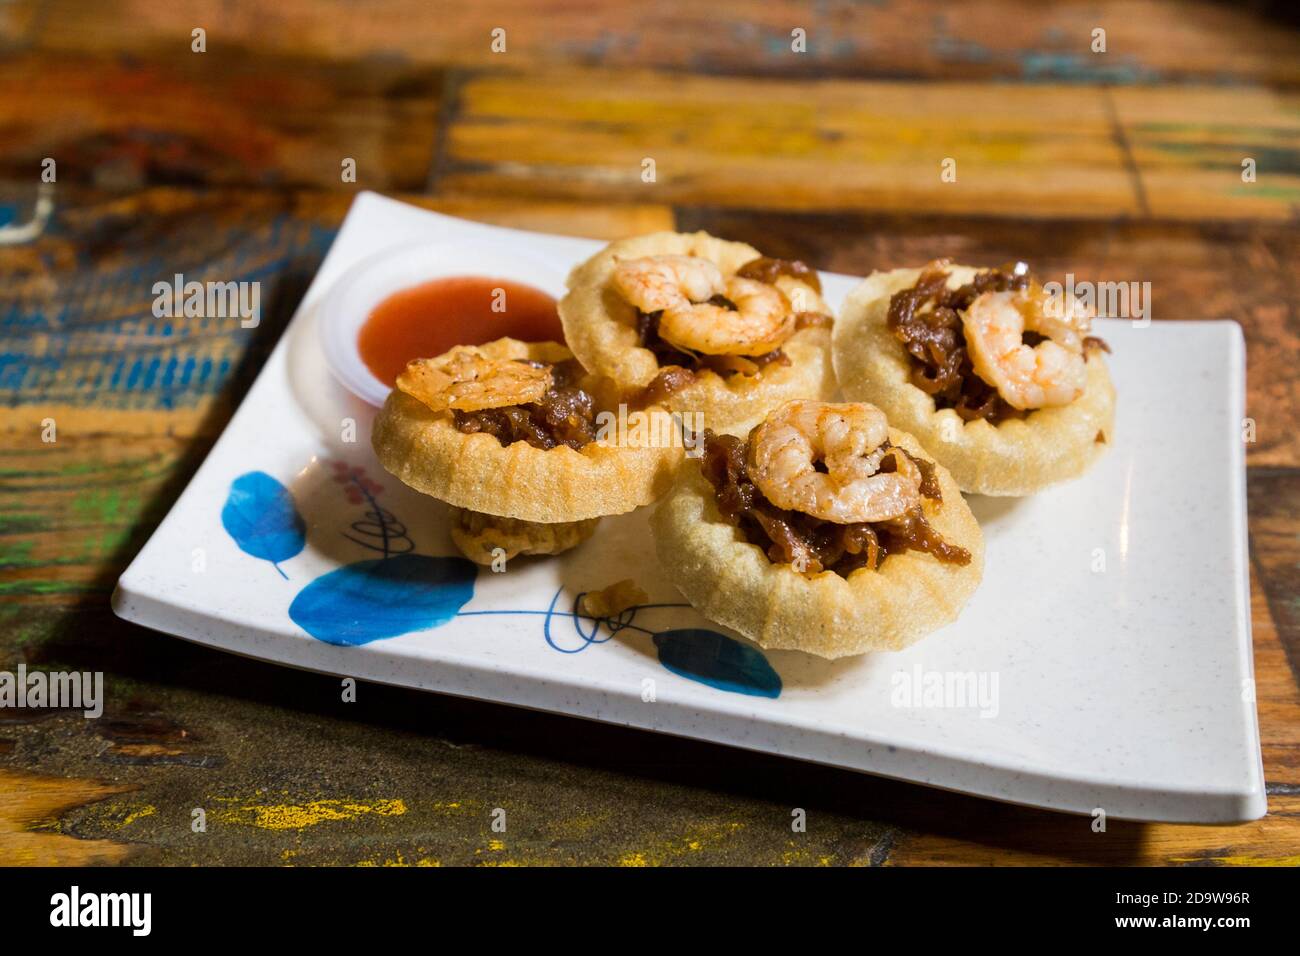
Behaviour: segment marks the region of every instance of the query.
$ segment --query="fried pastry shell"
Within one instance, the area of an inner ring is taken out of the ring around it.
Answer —
[[[521,555],[554,555],[572,549],[593,535],[601,519],[595,518],[572,522],[545,523],[524,521],[452,507],[450,532],[453,542],[463,555],[479,565],[492,566],[498,559],[509,560]]]
[[[937,462],[949,470],[963,492],[995,496],[1023,496],[1083,474],[1108,446],[1114,431],[1115,389],[1100,353],[1092,348],[1086,354],[1087,381],[1083,394],[1069,405],[1037,409],[1023,419],[1007,419],[996,426],[981,418],[966,423],[953,409],[936,409],[933,397],[911,383],[912,359],[886,323],[891,295],[914,286],[922,270],[899,269],[875,273],[857,286],[847,298],[833,332],[836,375],[847,400],[872,402],[885,412],[891,423],[915,435]],[[970,281],[978,270],[965,266],[953,266],[948,286],[955,287]]]
[[[643,411],[655,434],[672,440],[642,445],[621,443],[618,432],[576,450],[565,445],[543,450],[520,440],[503,447],[493,434],[460,432],[450,412],[435,412],[414,398],[394,388],[377,417],[372,432],[372,446],[383,467],[413,489],[463,509],[524,521],[547,523],[572,522],[624,513],[657,500],[670,486],[684,454],[679,425],[658,405]],[[554,343],[528,343],[505,338],[481,347],[490,357],[529,359],[554,363],[571,358],[569,351]],[[582,383],[601,409],[608,409],[610,390],[598,379]]]
[[[929,521],[946,540],[971,552],[971,562],[963,566],[941,562],[928,553],[911,550],[890,554],[877,570],[860,569],[845,577],[829,570],[810,576],[795,571],[791,565],[772,563],[762,548],[749,542],[742,531],[719,514],[713,486],[702,476],[698,461],[686,462],[673,488],[650,518],[660,563],[686,599],[707,617],[750,638],[764,648],[798,650],[830,659],[884,650],[898,651],[955,619],[982,579],[984,548],[981,530],[948,471],[940,465],[935,468],[943,499],[941,504],[925,499],[922,506]],[[910,434],[890,428],[890,441],[916,456],[933,459]]]
[[[614,381],[625,395],[632,395],[649,384],[662,368],[653,352],[640,346],[636,325],[636,310],[612,286],[613,271],[620,260],[659,255],[695,255],[712,260],[727,276],[762,254],[748,244],[723,240],[704,233],[659,232],[614,242],[574,269],[568,279],[569,290],[558,306],[567,342],[587,370]],[[696,372],[696,381],[674,393],[663,404],[672,411],[704,414],[707,427],[727,431],[759,417],[785,401],[800,398],[832,400],[835,392],[830,329],[809,326],[796,332],[780,347],[790,361],[788,365],[770,364],[752,378],[738,374],[724,377],[710,370]],[[833,312],[809,284],[785,275],[774,283],[789,299],[799,295],[807,306],[803,311]]]

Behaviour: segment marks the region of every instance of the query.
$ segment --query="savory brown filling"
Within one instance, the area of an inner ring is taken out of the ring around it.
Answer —
[[[746,441],[733,436],[719,435],[706,428],[702,472],[714,489],[718,508],[725,519],[742,530],[748,541],[762,548],[773,563],[791,563],[808,575],[830,570],[845,577],[859,568],[878,569],[889,554],[910,550],[925,551],[942,562],[964,565],[972,560],[969,551],[946,542],[926,518],[920,504],[903,516],[889,521],[839,524],[774,506],[749,478],[746,462]],[[937,502],[943,501],[933,463],[911,455],[899,446],[889,446],[891,453],[885,455],[880,470],[887,473],[897,469],[894,455],[905,455],[916,464],[922,475],[921,496]]]
[[[664,339],[659,333],[660,312],[647,313],[637,310],[638,345],[652,352],[662,370],[643,392],[639,400],[645,405],[658,403],[695,380],[696,372],[711,371],[725,378],[734,375],[755,376],[769,365],[789,365],[789,359],[780,348],[757,356],[712,355],[681,348]],[[741,266],[736,275],[770,284],[783,275],[799,279],[820,292],[820,280],[815,270],[800,261],[761,257]],[[795,331],[811,327],[830,326],[832,318],[822,312],[798,312],[795,317]],[[719,295],[709,299],[709,304],[733,310],[737,307],[724,296]]]
[[[819,295],[822,290],[819,273],[799,260],[780,259],[762,256],[743,265],[736,273],[739,277],[752,279],[769,284],[774,284],[779,277],[786,276],[802,281],[812,287]]]
[[[595,439],[596,432],[594,400],[577,383],[583,373],[581,365],[574,359],[552,366],[552,384],[539,402],[469,411],[454,410],[454,424],[463,433],[486,433],[495,436],[503,447],[518,441],[524,441],[536,448],[549,449],[562,445],[578,450]],[[544,363],[526,362],[535,367],[544,367]]]
[[[903,344],[912,360],[911,383],[934,397],[936,409],[952,408],[966,422],[982,418],[995,425],[1010,418],[1024,418],[1029,412],[1014,408],[974,371],[967,348],[960,312],[967,310],[978,295],[987,292],[1016,291],[1029,288],[1034,280],[1025,272],[1019,272],[1012,266],[978,272],[971,282],[953,290],[947,287],[946,261],[927,264],[914,286],[891,296],[887,319],[888,327]],[[1090,336],[1084,339],[1085,349],[1100,348],[1110,351],[1101,339]],[[1043,339],[1034,332],[1025,332],[1023,341],[1031,347]]]
[[[663,367],[642,391],[636,401],[639,406],[644,407],[663,403],[669,396],[694,382],[696,377],[694,372],[689,369],[673,365]]]

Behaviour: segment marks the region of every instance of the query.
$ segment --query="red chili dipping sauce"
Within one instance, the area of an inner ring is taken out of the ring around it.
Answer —
[[[375,376],[391,387],[410,359],[438,356],[457,345],[478,345],[506,336],[529,342],[565,341],[554,298],[539,289],[508,280],[474,276],[461,276],[435,279],[397,292],[376,305],[357,336],[361,358]]]

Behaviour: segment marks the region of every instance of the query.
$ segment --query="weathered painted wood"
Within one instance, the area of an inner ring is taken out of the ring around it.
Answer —
[[[1289,659],[1293,673],[1300,676],[1300,470],[1267,468],[1250,470],[1248,483],[1251,538],[1251,553],[1282,645]]]
[[[78,866],[121,863],[128,858],[130,847],[110,840],[77,838],[60,832],[60,818],[74,809],[116,795],[122,789],[90,780],[35,775],[0,769],[0,866]]]
[[[652,4],[576,4],[562,0],[481,0],[469,4],[443,0],[383,0],[367,4],[363,13],[346,0],[286,0],[270,5],[247,0],[180,0],[162,5],[146,0],[110,0],[89,8],[72,0],[17,0],[9,29],[17,43],[29,37],[52,51],[109,49],[144,54],[189,48],[190,30],[200,25],[209,31],[210,50],[240,46],[270,55],[493,67],[575,62],[625,67],[655,67],[714,74],[901,76],[1069,82],[1148,83],[1203,78],[1215,82],[1300,83],[1300,42],[1278,17],[1257,5],[1108,0],[1046,4],[1020,0],[957,4],[934,1],[808,4],[797,0],[719,0],[704,7],[690,0],[666,0]],[[506,52],[492,52],[492,30],[505,29]],[[1093,53],[1094,29],[1105,29],[1106,53]],[[793,29],[805,31],[806,53],[793,53]],[[45,15],[38,24],[33,9],[39,6]]]
[[[127,192],[152,185],[205,185],[308,186],[344,189],[419,190],[425,183],[437,140],[437,116],[442,80],[437,70],[411,68],[393,62],[356,65],[275,59],[269,63],[216,45],[209,54],[189,53],[187,26],[184,47],[149,60],[133,60],[114,55],[24,55],[0,60],[0,177],[35,183],[45,157],[57,161],[59,182]],[[355,162],[355,184],[342,178],[347,158]]]
[[[449,193],[504,194],[811,211],[852,211],[909,215],[962,214],[1012,218],[1290,220],[1300,196],[1300,94],[1231,88],[1182,87],[1115,91],[1099,85],[1002,86],[971,82],[799,81],[565,69],[471,74],[456,85],[435,173],[438,190]],[[1242,182],[1242,159],[1256,159],[1256,182]],[[653,160],[653,182],[645,173]]]

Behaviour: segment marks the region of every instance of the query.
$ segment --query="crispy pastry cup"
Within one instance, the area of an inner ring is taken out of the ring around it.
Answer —
[[[683,466],[671,493],[658,506],[650,519],[660,563],[689,602],[710,619],[738,631],[764,648],[798,650],[829,659],[885,650],[898,651],[955,619],[982,579],[984,548],[980,528],[947,469],[936,467],[943,504],[924,499],[925,516],[946,540],[971,552],[971,562],[963,566],[941,562],[926,552],[906,551],[889,555],[878,570],[859,569],[845,578],[830,570],[811,576],[796,572],[790,564],[772,563],[762,548],[747,541],[742,531],[725,520],[717,509],[714,488],[702,475],[698,461],[692,459]],[[890,441],[919,457],[932,458],[911,435],[890,428]]]
[[[612,287],[612,273],[620,260],[659,255],[693,255],[713,260],[727,276],[761,254],[748,244],[722,240],[701,232],[690,234],[660,232],[614,242],[572,271],[568,281],[569,292],[558,303],[567,343],[587,370],[612,380],[624,394],[632,394],[649,384],[661,368],[653,352],[638,345],[636,310]],[[711,371],[698,372],[694,383],[672,394],[664,403],[670,410],[685,413],[701,412],[708,427],[725,432],[762,416],[785,401],[799,398],[832,400],[835,395],[830,329],[806,328],[795,333],[781,346],[790,364],[765,366],[757,376],[721,376]],[[802,281],[782,276],[775,285],[791,299],[801,297],[807,311],[832,312],[813,288]]]
[[[847,298],[833,333],[835,369],[846,399],[869,402],[883,409],[891,423],[915,435],[938,462],[950,471],[962,491],[993,496],[1023,496],[1083,474],[1104,451],[1114,435],[1115,389],[1099,350],[1088,350],[1086,386],[1082,395],[1069,405],[1035,410],[1023,419],[1009,419],[995,426],[982,419],[965,422],[952,409],[936,409],[933,397],[911,383],[912,359],[886,323],[891,296],[916,284],[920,269],[899,269],[875,273],[858,285]],[[948,285],[953,288],[970,281],[978,270],[964,266],[953,266]]]
[[[571,522],[623,513],[657,500],[670,486],[685,453],[679,427],[668,412],[656,406],[629,415],[644,414],[642,429],[619,430],[578,450],[563,446],[542,450],[520,440],[504,447],[492,434],[459,432],[450,412],[434,412],[418,400],[394,388],[375,420],[371,443],[383,467],[412,488],[460,508],[519,520],[546,523]],[[480,348],[493,357],[527,358],[554,363],[570,357],[569,351],[553,343],[526,343],[503,338]],[[602,410],[616,411],[608,405],[610,390],[597,379],[583,382]]]
[[[522,521],[453,507],[450,533],[454,544],[463,555],[479,565],[492,566],[500,557],[508,560],[520,555],[549,555],[562,553],[577,546],[591,537],[599,524],[599,518],[570,522],[543,523]]]

